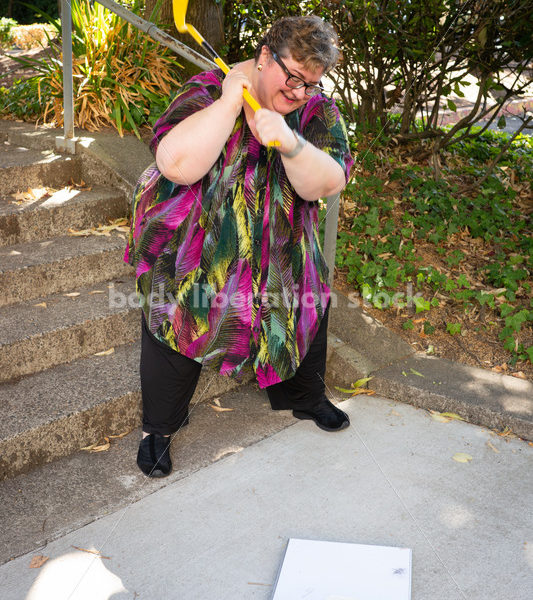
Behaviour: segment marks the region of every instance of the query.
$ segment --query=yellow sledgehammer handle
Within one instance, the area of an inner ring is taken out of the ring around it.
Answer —
[[[176,27],[180,33],[189,33],[195,40],[199,44],[210,54],[215,62],[226,75],[230,69],[217,53],[196,29],[195,27],[185,22],[186,10],[187,10],[188,0],[173,0],[173,13]],[[250,106],[255,112],[261,108],[260,104],[255,100],[248,90],[244,89],[243,96]],[[276,140],[267,144],[270,146],[280,146],[280,142]]]

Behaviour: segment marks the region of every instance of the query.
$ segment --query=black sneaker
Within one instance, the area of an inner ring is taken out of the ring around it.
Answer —
[[[141,440],[137,457],[137,463],[142,472],[149,477],[164,477],[170,474],[172,467],[169,450],[171,437],[167,437],[157,434],[150,434]]]
[[[331,403],[325,396],[317,405],[305,410],[293,410],[293,416],[299,419],[306,419],[313,420],[320,429],[327,431],[338,431],[348,427],[350,423],[348,415]]]

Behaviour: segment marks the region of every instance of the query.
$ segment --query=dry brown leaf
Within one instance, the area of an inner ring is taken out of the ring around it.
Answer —
[[[82,548],[73,545],[71,546],[77,550],[93,554],[98,556],[101,558],[106,559],[110,559],[110,557],[101,555],[100,551]]]
[[[75,230],[70,228],[68,231],[70,236],[86,236],[90,235],[103,236],[111,236],[111,231],[124,232],[129,232],[128,220],[125,218],[120,218],[112,221],[107,225],[103,225],[101,224],[97,227],[81,230]]]
[[[97,356],[105,356],[114,353],[114,347],[111,348],[105,351],[98,352],[93,355]]]
[[[500,451],[489,441],[486,442],[486,443],[488,447],[492,449],[494,452],[499,453]]]
[[[9,254],[9,255],[13,256],[17,255],[21,255],[21,252],[15,250],[11,250]]]
[[[69,235],[74,236],[86,236],[91,235],[92,231],[88,229],[82,230],[75,230],[69,227],[68,231]]]
[[[69,293],[64,293],[63,295],[67,297],[76,297],[82,294],[79,292],[71,292]]]
[[[101,290],[92,290],[94,291],[90,291],[89,294],[98,294],[105,293],[105,291]]]
[[[20,202],[26,201],[27,195],[25,192],[18,192],[10,195],[17,201]]]
[[[131,432],[131,430],[129,431],[127,431],[120,434],[113,435],[109,434],[108,438],[115,439],[123,438]]]
[[[367,389],[363,388],[358,388],[356,389],[350,390],[351,395],[354,396],[362,394],[371,395],[373,395],[375,392],[372,390]]]
[[[95,443],[86,447],[82,447],[81,450],[84,450],[90,452],[95,452],[93,453],[99,452],[106,451],[110,448],[110,444],[109,439],[106,443],[102,444]]]
[[[34,555],[30,563],[29,568],[39,568],[47,561],[49,557],[42,555]]]
[[[518,378],[526,380],[527,378],[527,377],[523,371],[519,371],[519,372],[512,373],[512,376]]]
[[[234,411],[234,409],[232,408],[226,408],[214,405],[209,405],[217,412],[221,412]]]
[[[516,437],[514,433],[512,431],[507,425],[502,432],[495,432],[501,437]]]
[[[217,397],[213,399],[212,402],[216,405],[220,407],[221,406],[220,402],[219,397]]]
[[[38,303],[33,306],[37,307],[40,307],[47,308],[47,306],[46,302],[40,302],[42,303]]]

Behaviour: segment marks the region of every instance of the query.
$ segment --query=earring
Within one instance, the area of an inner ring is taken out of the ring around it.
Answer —
[[[262,64],[259,64],[257,67],[258,70],[261,71],[262,71],[263,67]]]

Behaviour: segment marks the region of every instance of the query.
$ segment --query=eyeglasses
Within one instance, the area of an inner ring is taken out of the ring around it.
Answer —
[[[277,53],[271,49],[272,56],[274,59],[287,75],[286,84],[289,88],[298,89],[305,87],[305,94],[308,96],[313,96],[323,92],[323,88],[320,82],[317,84],[308,84],[298,76],[294,75],[290,72]]]

